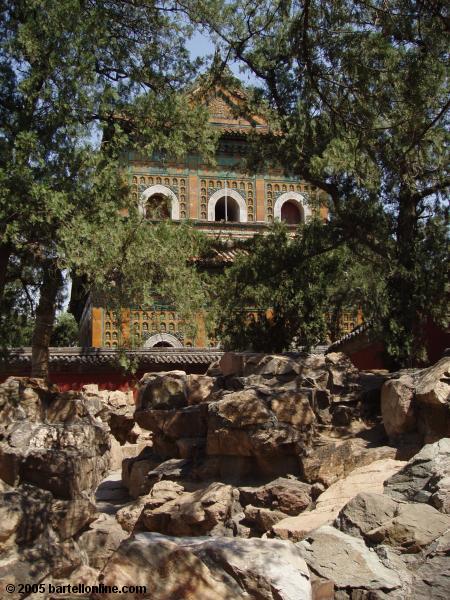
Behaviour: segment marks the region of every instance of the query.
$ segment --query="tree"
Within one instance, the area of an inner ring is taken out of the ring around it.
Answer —
[[[214,138],[207,132],[205,112],[191,105],[187,97],[179,92],[195,74],[198,66],[190,61],[184,44],[190,28],[179,19],[170,2],[158,7],[144,0],[129,2],[121,0],[13,0],[0,4],[0,69],[3,83],[0,96],[0,302],[7,283],[18,281],[25,269],[33,270],[37,304],[33,343],[32,374],[45,376],[48,372],[48,350],[65,269],[81,271],[76,254],[87,255],[91,241],[85,238],[86,224],[95,224],[95,235],[104,239],[106,233],[129,227],[129,235],[136,230],[136,220],[123,221],[119,209],[132,210],[122,167],[124,152],[132,150],[147,154],[156,151],[176,156],[195,148],[208,153]],[[146,249],[151,257],[154,246]]]
[[[63,312],[57,317],[50,342],[52,346],[65,347],[78,346],[79,342],[79,334],[78,325],[73,315],[67,312]]]
[[[300,347],[309,348],[327,341],[330,330],[340,332],[342,313],[350,308],[364,306],[366,317],[370,317],[383,293],[383,289],[375,276],[380,266],[373,255],[370,268],[354,261],[354,256],[347,246],[335,241],[330,227],[319,220],[314,220],[300,227],[294,237],[282,224],[276,224],[269,234],[257,236],[248,242],[237,261],[226,271],[218,288],[216,314],[218,334],[226,348],[272,352],[278,352]]]
[[[250,4],[238,2],[203,2],[183,0],[180,4],[196,22],[207,26],[230,58],[237,59],[258,78],[261,86],[254,100],[263,99],[276,136],[255,142],[252,167],[257,168],[277,160],[288,172],[300,176],[328,194],[332,203],[333,230],[338,238],[363,245],[383,261],[386,292],[373,324],[383,335],[386,347],[395,365],[410,365],[424,359],[424,329],[429,318],[444,325],[448,297],[445,291],[448,257],[445,223],[447,218],[444,203],[449,184],[448,161],[448,11],[442,3],[409,0],[373,1],[359,0],[275,2],[260,0]]]

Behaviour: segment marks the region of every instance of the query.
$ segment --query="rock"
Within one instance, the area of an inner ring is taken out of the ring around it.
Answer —
[[[311,486],[296,479],[281,477],[269,483],[258,487],[245,487],[239,488],[240,498],[240,503],[244,506],[248,504],[280,511],[288,515],[297,515],[308,507],[311,503],[310,490]]]
[[[401,587],[401,581],[395,570],[388,569],[384,566],[375,552],[367,547],[362,540],[346,534],[332,527],[325,525],[315,531],[306,539],[296,544],[312,572],[323,578],[333,581],[336,588],[346,590],[371,590],[390,591]]]
[[[90,524],[89,529],[81,534],[77,541],[80,549],[88,557],[88,565],[94,569],[101,570],[109,559],[111,555],[115,552],[121,543],[128,535],[116,521],[113,517],[103,514],[97,520]]]
[[[295,393],[290,392],[278,394],[272,399],[270,407],[279,422],[286,423],[298,428],[309,427],[315,422],[315,416],[312,409],[313,401],[313,397],[312,390],[306,388]]]
[[[356,438],[343,441],[331,442],[327,441],[322,445],[306,451],[300,458],[302,479],[310,483],[319,482],[327,486],[346,476],[354,469],[371,463],[377,460],[395,458],[397,449],[386,446],[378,447],[369,447],[366,441],[360,438]]]
[[[336,519],[340,510],[353,498],[361,492],[381,493],[383,489],[383,481],[403,467],[404,462],[388,459],[376,461],[368,465],[354,470],[346,478],[335,483],[319,496],[314,510],[305,512],[295,517],[289,517],[279,522],[272,527],[273,534],[277,537],[284,539],[300,540],[317,528],[330,523]]]
[[[166,600],[178,598],[198,598],[204,600],[223,600],[235,597],[239,597],[238,593],[241,588],[236,584],[231,588],[219,579],[215,578],[206,564],[189,550],[177,544],[174,540],[153,534],[140,534],[123,542],[106,566],[101,576],[103,583],[107,588],[129,586],[143,586],[151,596],[152,600]],[[118,596],[111,591],[92,596],[98,600],[109,599],[114,600]],[[121,596],[129,600],[139,598],[139,594],[129,593]]]
[[[203,403],[208,401],[213,390],[215,382],[215,378],[207,375],[190,374],[187,377],[186,389],[187,401],[189,405],[194,405]]]
[[[450,527],[450,516],[439,513],[437,510],[430,506],[417,504],[408,504],[404,505],[400,504],[395,516],[370,531],[366,532],[366,537],[372,542],[379,544],[383,543],[392,546],[398,547],[405,552],[416,553],[436,539],[444,534]]]
[[[442,357],[435,365],[423,370],[419,373],[416,385],[416,399],[419,404],[438,405],[448,405],[450,402],[450,357]]]
[[[359,385],[359,375],[358,371],[348,357],[343,353],[328,353],[325,357],[325,361],[326,367],[329,373],[329,378],[327,386],[333,395],[341,396],[340,401],[345,396],[347,400],[353,399],[357,400],[360,390]]]
[[[399,503],[386,495],[372,493],[362,492],[349,501],[341,510],[336,519],[335,526],[345,533],[358,537],[367,533],[393,518],[397,514]]]
[[[174,500],[184,492],[184,488],[177,483],[169,480],[164,480],[154,484],[149,494],[139,497],[136,501],[125,506],[116,513],[116,519],[123,529],[131,533],[134,529],[144,508],[153,509],[158,507],[171,500]]]
[[[416,401],[418,417],[418,429],[425,443],[432,443],[444,437],[450,437],[450,357],[444,357],[433,366],[418,373],[416,387]]]
[[[135,405],[132,391],[124,392],[117,390],[113,391],[105,390],[99,390],[97,384],[89,384],[82,387],[82,391],[84,396],[88,401],[92,409],[94,416],[98,416],[109,425],[112,435],[122,444],[136,442],[136,434],[133,430],[135,425],[134,416]]]
[[[450,587],[450,556],[445,556],[441,555],[429,557],[421,562],[413,572],[413,580],[412,587],[414,590],[414,600],[427,600],[432,597],[435,600],[448,600],[448,596]],[[432,594],[430,597],[430,590]]]
[[[446,476],[433,483],[433,487],[434,491],[431,496],[429,501],[431,505],[443,513],[450,514],[450,476]]]
[[[260,534],[267,532],[278,522],[286,517],[286,514],[278,510],[271,510],[267,508],[251,506],[250,504],[245,507],[244,512],[246,521],[254,531]]]
[[[145,410],[145,419],[141,418],[141,424],[145,422],[145,427],[157,435],[166,437],[172,440],[176,440],[183,437],[206,437],[207,429],[207,414],[208,412],[206,404],[190,406],[177,410]]]
[[[424,446],[420,452],[413,456],[403,468],[385,482],[385,493],[393,498],[408,501],[429,503],[436,502],[435,506],[439,509],[439,505],[448,506],[448,501],[445,497],[445,481],[450,475],[450,439],[444,438],[437,442]],[[440,502],[439,500],[439,491],[442,490]],[[438,494],[432,501],[434,493]]]
[[[285,471],[290,468],[298,469],[296,458],[305,444],[309,444],[313,433],[313,413],[304,404],[304,395],[298,395],[300,410],[296,414],[292,403],[289,408],[289,397],[283,392],[271,396],[256,389],[252,388],[240,392],[228,393],[221,400],[208,404],[208,430],[206,451],[209,456],[232,456],[255,457],[254,474],[260,473],[267,476],[280,474],[277,469],[281,467]],[[281,419],[295,420],[295,426],[279,420],[271,408],[277,402],[276,409]],[[293,458],[289,463],[285,458],[288,454]],[[274,461],[280,457],[280,464]]]
[[[146,411],[151,410],[163,410],[178,409],[187,406],[187,377],[185,371],[175,371],[156,373],[149,373],[144,375],[140,382],[135,414],[135,419],[138,424],[145,429],[149,429],[146,425]]]
[[[202,600],[224,600],[257,598],[261,600],[311,600],[311,589],[308,570],[296,547],[292,543],[275,540],[212,538],[170,538],[156,534],[140,533],[135,538],[123,543],[103,572],[104,585],[145,585],[152,590],[152,600],[166,600],[174,598],[198,598]]]
[[[381,389],[381,409],[384,426],[389,437],[394,439],[403,434],[413,431],[416,427],[416,414],[414,408],[414,381],[412,375],[404,374],[398,378],[387,380],[383,385]]]
[[[155,455],[151,448],[145,448],[137,457],[126,459],[122,462],[122,482],[127,488],[131,497],[136,498],[139,496],[147,494],[151,488],[152,484],[148,479],[146,475],[161,463],[161,458]]]
[[[185,492],[178,496],[174,500],[170,500],[155,508],[152,504],[144,507],[139,520],[139,526],[144,530],[179,536],[214,534],[232,535],[233,527],[230,522],[233,516],[240,511],[240,506],[237,501],[239,493],[232,486],[219,483],[212,483],[205,489],[201,489],[194,492]]]

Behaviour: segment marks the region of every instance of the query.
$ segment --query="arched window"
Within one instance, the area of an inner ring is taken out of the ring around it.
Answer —
[[[239,222],[239,208],[238,204],[234,198],[224,196],[217,201],[215,205],[215,216],[214,220],[216,221]]]
[[[275,220],[282,220],[290,224],[296,224],[302,222],[306,222],[311,216],[311,210],[303,196],[299,193],[290,191],[282,194],[276,199],[273,209],[273,215]]]
[[[247,222],[247,209],[245,200],[237,190],[230,188],[218,190],[212,194],[208,201],[208,221]]]
[[[149,219],[166,219],[170,218],[170,209],[169,205],[170,203],[167,197],[160,194],[155,194],[147,198],[145,206],[145,217]]]
[[[179,220],[180,216],[180,206],[178,198],[172,190],[159,182],[158,184],[149,187],[142,193],[139,208],[140,212],[146,217],[152,219],[157,219],[170,218],[174,220]]]
[[[288,200],[282,205],[281,210],[281,220],[289,224],[299,224],[302,220],[302,215],[298,203]]]

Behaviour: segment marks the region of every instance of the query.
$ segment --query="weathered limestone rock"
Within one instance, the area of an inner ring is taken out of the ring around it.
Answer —
[[[154,484],[149,494],[139,497],[136,501],[125,506],[116,513],[116,519],[123,529],[131,533],[134,529],[145,506],[149,510],[156,508],[172,500],[174,500],[184,492],[184,488],[177,483],[169,480],[163,480]]]
[[[367,547],[362,540],[346,534],[332,527],[324,525],[315,531],[305,540],[296,544],[312,571],[321,577],[333,581],[337,589],[368,590],[390,591],[401,587],[401,581],[395,570],[388,569],[384,566],[375,552]]]
[[[86,531],[81,534],[77,541],[80,549],[87,557],[88,561],[88,565],[94,569],[100,570],[104,567],[111,556],[117,549],[123,540],[127,538],[127,534],[112,516],[103,514],[92,523]]]
[[[264,600],[312,600],[308,569],[298,550],[292,543],[275,540],[212,538],[170,538],[156,534],[140,533],[136,537],[124,542],[105,568],[103,574],[104,585],[145,585],[151,590],[153,600],[166,600],[174,598],[197,598],[203,600],[259,599]],[[102,595],[107,598],[112,596]]]
[[[384,523],[392,519],[398,513],[399,502],[385,495],[372,493],[362,492],[356,496],[345,505],[339,513],[336,519],[335,525],[343,532],[357,537],[362,536],[375,529]]]
[[[187,400],[189,405],[194,405],[203,403],[208,401],[215,385],[215,378],[207,375],[191,374],[187,376],[186,389]]]
[[[381,409],[384,426],[389,437],[394,439],[403,434],[408,433],[414,430],[417,424],[414,403],[414,391],[415,387],[413,378],[410,374],[405,374],[396,379],[391,379],[386,381],[381,388]]]
[[[387,446],[375,447],[368,447],[367,442],[359,438],[342,441],[331,442],[327,441],[322,445],[309,449],[300,457],[302,478],[309,483],[319,482],[327,486],[346,476],[354,469],[371,463],[377,460],[395,458],[396,449]]]
[[[122,480],[123,484],[128,490],[131,497],[136,498],[139,496],[147,494],[151,488],[152,483],[148,480],[147,476],[150,471],[159,465],[161,461],[160,457],[156,456],[150,448],[145,448],[138,456],[134,458],[125,459],[122,463]]]
[[[325,356],[326,367],[329,373],[329,378],[327,386],[330,390],[333,396],[340,401],[348,401],[357,400],[361,391],[359,385],[359,375],[358,371],[348,357],[342,353],[330,353]]]
[[[310,407],[305,405],[303,396],[293,396],[290,400],[288,394],[282,394],[269,398],[256,389],[247,389],[241,392],[228,393],[219,401],[209,404],[208,419],[207,455],[267,456],[271,457],[290,454],[294,456],[302,449],[303,445],[309,443],[313,430],[314,415]],[[298,412],[294,405],[297,397],[299,406]],[[285,423],[285,419],[295,422],[295,425]],[[272,405],[280,417],[272,410]]]
[[[417,406],[418,416],[418,428],[426,443],[431,443],[438,440],[443,437],[450,437],[450,357],[445,357],[429,368],[419,372],[416,385],[416,394],[415,398]]]
[[[244,506],[248,504],[280,511],[288,515],[297,515],[308,507],[311,502],[310,490],[311,486],[296,479],[281,477],[269,483],[258,487],[245,487],[239,488],[240,498],[240,503]]]
[[[88,400],[92,413],[100,418],[109,425],[112,434],[121,444],[125,444],[126,442],[133,443],[137,441],[138,434],[134,429],[135,424],[134,417],[134,413],[135,405],[132,391],[124,392],[117,390],[113,391],[105,390],[99,390],[97,384],[89,384],[82,387],[83,396]]]
[[[436,539],[444,534],[450,527],[450,516],[442,514],[432,507],[427,505],[415,504],[400,504],[395,516],[383,523],[378,527],[367,532],[366,536],[371,542],[387,544],[391,546],[398,547],[405,552],[416,553]]]
[[[383,481],[402,468],[405,462],[388,459],[376,461],[366,466],[353,470],[348,477],[335,483],[319,496],[314,510],[305,512],[295,517],[289,517],[277,523],[272,529],[274,535],[283,539],[301,540],[315,529],[331,522],[337,517],[340,510],[353,498],[361,492],[381,493],[383,489]]]
[[[102,580],[105,586],[145,586],[147,590],[151,590],[152,600],[167,600],[171,598],[202,598],[202,600],[223,600],[239,596],[234,594],[240,590],[236,585],[231,588],[219,579],[214,578],[206,564],[189,550],[179,545],[172,539],[161,536],[157,537],[153,534],[140,534],[123,542],[106,566],[102,574]],[[103,593],[93,598],[115,600],[117,594],[111,593]],[[139,595],[130,593],[121,595],[126,600],[138,599]]]
[[[82,393],[71,392],[61,393],[41,380],[26,378],[10,378],[0,386],[0,477],[3,481],[1,486],[0,543],[2,554],[0,577],[2,584],[10,583],[16,586],[16,592],[11,598],[19,598],[18,583],[34,584],[46,579],[67,579],[73,571],[81,568],[85,555],[74,538],[95,519],[94,491],[106,474],[109,464],[109,429],[100,416],[105,407],[98,398],[93,402]]]
[[[58,394],[55,389],[49,389],[42,381],[26,378],[10,378],[0,386],[0,414],[2,418],[2,434],[0,446],[0,478],[11,485],[28,482],[52,492],[55,497],[68,500],[74,499],[84,491],[93,490],[102,479],[108,467],[109,457],[109,437],[107,428],[90,414],[86,401],[81,394],[75,393]]]
[[[251,529],[259,534],[262,534],[268,531],[278,522],[286,517],[286,514],[278,510],[271,510],[267,508],[253,506],[249,504],[245,507],[244,511],[246,523],[250,525]]]
[[[232,517],[241,510],[238,500],[238,492],[229,485],[218,483],[212,483],[207,488],[192,492],[186,492],[171,500],[155,508],[152,504],[144,507],[139,520],[139,527],[144,530],[179,536],[214,534],[232,535],[233,530]]]
[[[411,458],[403,468],[385,482],[385,493],[395,499],[417,502],[433,503],[436,508],[443,508],[447,512],[449,503],[447,495],[446,482],[450,474],[450,438],[443,438],[437,442],[424,446],[421,451]]]
[[[135,419],[138,424],[145,429],[152,429],[146,425],[146,412],[149,410],[163,410],[178,409],[187,406],[187,374],[183,371],[169,371],[171,372],[152,373],[148,373],[141,379],[136,406]]]
[[[416,396],[418,404],[441,405],[448,405],[450,402],[450,357],[444,357],[435,364],[419,373],[416,385]]]

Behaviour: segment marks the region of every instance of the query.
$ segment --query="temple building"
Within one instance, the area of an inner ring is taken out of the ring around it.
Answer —
[[[241,90],[216,89],[206,100],[211,124],[220,131],[215,167],[211,169],[199,155],[188,155],[181,161],[165,160],[157,156],[147,157],[130,152],[127,158],[127,174],[132,196],[142,214],[148,218],[170,218],[175,221],[189,220],[192,225],[210,236],[231,241],[248,238],[267,229],[276,220],[285,221],[294,232],[299,223],[307,221],[315,210],[323,218],[327,217],[326,199],[321,192],[306,182],[286,175],[283,171],[274,169],[267,172],[254,174],[246,172],[243,166],[247,148],[247,135],[255,132],[263,135],[268,132],[268,125],[261,117],[253,116],[252,122],[236,115],[246,93]],[[217,347],[218,341],[208,337],[202,317],[198,319],[195,337],[188,337],[183,323],[171,306],[156,303],[152,306],[130,306],[122,310],[123,336],[133,340],[136,347],[146,348],[161,347]],[[97,348],[116,348],[119,344],[119,334],[114,313],[95,299],[94,293],[86,303],[80,323],[81,345]],[[355,317],[346,315],[349,331],[356,324]],[[232,251],[223,257],[223,264],[232,261]]]

